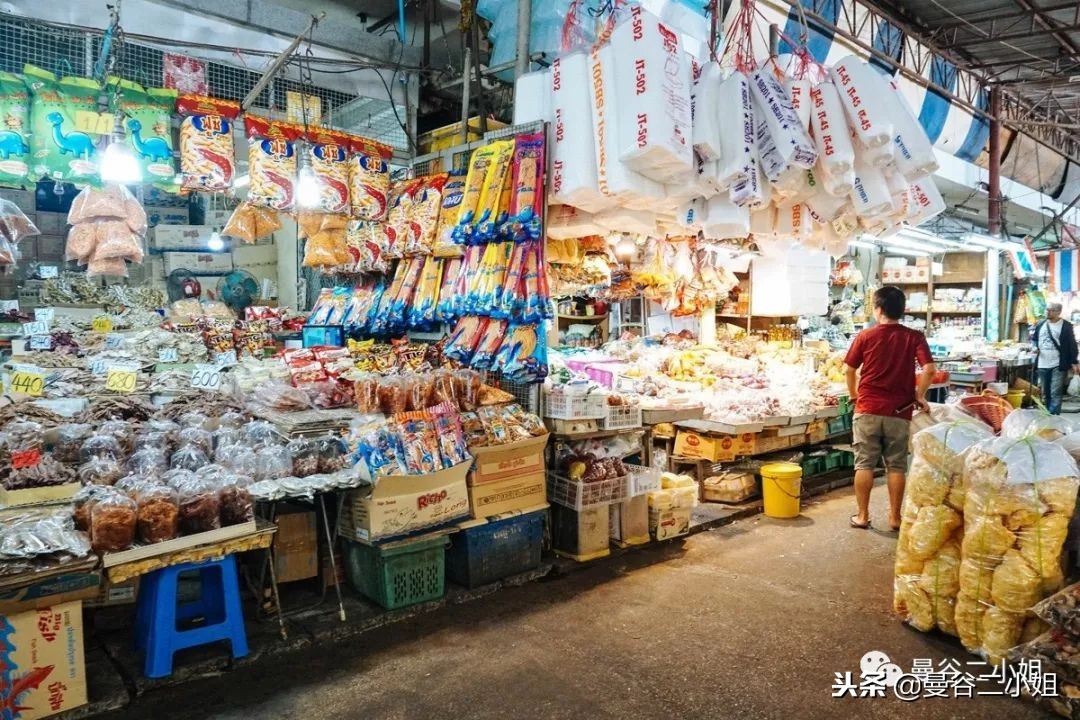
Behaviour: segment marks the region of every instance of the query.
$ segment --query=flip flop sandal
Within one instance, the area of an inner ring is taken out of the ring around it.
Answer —
[[[856,521],[856,516],[852,515],[854,516],[850,516],[849,521],[850,527],[857,529],[870,529],[871,525],[869,521],[865,523],[860,523]]]

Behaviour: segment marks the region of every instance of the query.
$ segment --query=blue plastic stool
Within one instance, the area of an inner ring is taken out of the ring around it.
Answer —
[[[240,598],[235,556],[229,555],[222,559],[171,566],[148,574],[143,578],[137,601],[135,636],[136,649],[146,651],[144,674],[152,679],[172,675],[173,654],[179,650],[224,640],[230,640],[233,658],[242,657],[249,653]],[[200,596],[198,600],[180,604],[177,600],[178,577],[184,572],[198,572],[200,579]],[[197,627],[180,631],[176,624],[197,619],[203,620]]]

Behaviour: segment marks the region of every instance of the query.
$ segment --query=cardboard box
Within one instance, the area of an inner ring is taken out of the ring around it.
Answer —
[[[930,266],[917,266],[915,270],[915,281],[919,283],[928,283],[930,278]]]
[[[0,614],[8,615],[67,602],[92,598],[97,596],[102,579],[101,573],[94,570],[96,559],[67,564],[57,569],[29,574],[25,582],[0,589]]]
[[[278,529],[273,542],[275,566],[275,572],[278,582],[289,582],[311,578],[319,574],[317,531],[317,520],[314,511],[294,506],[285,506],[279,509],[276,521]]]
[[[4,188],[0,190],[0,198],[8,200],[16,204],[23,213],[34,219],[34,215],[36,211],[36,194],[34,190],[13,190]]]
[[[134,604],[137,598],[140,578],[136,577],[121,583],[114,583],[106,578],[93,598],[84,600],[84,607],[107,607]]]
[[[0,508],[49,503],[71,499],[81,486],[78,482],[55,486],[14,490],[6,490],[0,487]]]
[[[203,211],[203,225],[220,228],[223,228],[228,222],[234,211],[227,209],[215,209]]]
[[[11,615],[0,615],[0,638],[4,638],[4,664],[0,666],[0,698],[20,708],[13,716],[19,720],[36,720],[87,704],[87,693],[83,638],[82,603],[78,600]]]
[[[651,536],[658,541],[678,537],[689,533],[691,509],[687,507],[672,507],[674,508],[661,509],[649,508],[649,527]]]
[[[233,251],[233,263],[235,267],[246,269],[262,266],[277,266],[278,262],[277,248],[274,244],[258,245],[235,244]]]
[[[64,213],[50,212],[37,212],[35,220],[35,224],[42,235],[65,235],[67,227],[67,215]]]
[[[213,231],[213,227],[186,225],[162,225],[156,227],[149,233],[150,247],[157,250],[205,250]],[[228,244],[228,239],[223,236],[223,241]]]
[[[808,424],[807,429],[807,442],[810,444],[817,444],[825,441],[828,435],[827,428],[827,422],[824,420],[815,420]]]
[[[170,225],[185,226],[189,224],[189,213],[187,207],[158,207],[148,206],[144,208],[148,217],[148,228],[154,228],[160,225]]]
[[[227,272],[233,269],[232,257],[230,253],[188,252],[163,252],[164,270],[166,276],[177,269],[185,269],[196,275]]]
[[[755,453],[767,453],[789,448],[791,443],[788,436],[780,434],[778,429],[774,428],[768,428],[759,433],[755,437]]]
[[[381,478],[372,490],[351,491],[345,503],[338,532],[345,537],[363,542],[369,542],[403,536],[461,519],[469,515],[470,500],[466,477],[472,463],[466,462],[445,470],[420,476],[393,475]]]
[[[492,482],[468,486],[468,494],[471,514],[473,518],[485,518],[507,512],[521,510],[547,502],[545,473],[540,471]]]
[[[649,526],[648,497],[644,494],[609,506],[610,538],[621,545],[636,545],[648,543],[650,539]]]
[[[548,433],[544,435],[497,446],[472,448],[471,451],[475,458],[474,470],[469,473],[468,480],[469,486],[473,486],[537,474],[543,477],[545,469],[544,451],[548,438]]]
[[[693,431],[680,429],[676,435],[675,454],[685,457],[710,460],[714,462],[729,462],[740,456],[752,455],[755,451],[755,433],[742,433],[738,435],[706,434]]]

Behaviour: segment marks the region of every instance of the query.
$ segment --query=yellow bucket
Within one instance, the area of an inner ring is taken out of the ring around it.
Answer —
[[[1011,391],[1005,394],[1006,400],[1015,408],[1020,408],[1022,404],[1024,396],[1024,391]]]
[[[765,465],[761,468],[763,495],[764,515],[775,518],[794,518],[800,514],[800,503],[802,470],[801,466],[793,463],[782,462]]]

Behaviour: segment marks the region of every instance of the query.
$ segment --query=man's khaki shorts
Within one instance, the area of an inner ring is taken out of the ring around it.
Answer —
[[[886,471],[907,472],[907,463],[910,423],[902,418],[864,414],[853,416],[853,441],[856,469],[876,469],[884,459]]]

